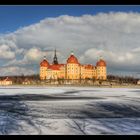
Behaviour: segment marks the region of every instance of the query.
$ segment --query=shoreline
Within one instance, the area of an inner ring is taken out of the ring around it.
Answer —
[[[54,85],[56,84],[49,85],[37,84],[39,85],[35,84],[37,85],[33,84],[27,85],[17,84],[13,84],[15,85],[0,85],[0,89],[2,87],[88,87],[91,88],[91,87],[95,88],[93,87],[98,88],[140,88],[140,85],[111,85],[113,86],[105,85],[99,85],[101,86],[97,85],[73,85],[75,84],[71,85]]]

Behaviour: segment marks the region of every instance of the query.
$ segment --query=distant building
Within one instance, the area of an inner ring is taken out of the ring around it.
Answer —
[[[140,85],[140,80],[139,81],[138,79],[137,84]]]
[[[4,80],[0,80],[0,85],[12,85],[13,84],[12,80],[8,77],[7,76]]]
[[[26,79],[21,83],[25,85],[31,84],[31,81],[27,79]]]
[[[56,51],[55,49],[54,60],[53,58],[53,63],[51,64],[47,61],[45,57],[44,56],[44,60],[40,63],[40,78],[41,80],[50,79],[99,79],[106,80],[107,78],[106,62],[102,59],[99,60],[96,64],[96,66],[94,66],[91,64],[80,64],[78,60],[74,54],[73,55],[73,51],[67,60],[66,63],[67,64],[59,64],[57,58]]]

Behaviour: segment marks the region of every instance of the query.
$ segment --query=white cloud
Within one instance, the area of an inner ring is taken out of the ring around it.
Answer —
[[[0,58],[3,59],[11,59],[15,58],[15,52],[11,50],[9,46],[7,45],[0,45]]]
[[[25,58],[30,61],[37,61],[37,63],[39,59],[41,59],[44,53],[45,52],[40,51],[40,49],[36,48],[32,48],[28,50],[25,55]]]
[[[139,64],[140,57],[139,53],[140,49],[140,13],[132,13],[118,12],[114,13],[113,12],[109,13],[100,13],[96,15],[85,15],[78,17],[64,15],[54,18],[47,18],[42,20],[38,23],[25,27],[21,28],[14,32],[6,35],[0,36],[0,58],[5,59],[12,59],[5,63],[7,66],[23,64],[26,68],[26,64],[38,64],[45,54],[51,63],[53,55],[52,51],[56,48],[59,52],[59,61],[65,62],[72,49],[79,59],[80,63],[90,63],[95,64],[99,55],[102,55],[105,60],[107,61],[108,69],[129,70],[134,69],[138,71],[140,70],[140,62]]]
[[[9,67],[1,67],[0,70],[1,76],[5,76],[9,75],[7,76],[16,75],[24,75],[22,74],[26,75],[35,74],[35,73],[32,69],[24,68],[16,66],[13,66]]]
[[[130,64],[131,62],[131,64],[136,62],[135,59],[136,59],[135,54],[131,52],[126,52],[128,51],[121,53],[120,51],[119,55],[117,52],[109,50],[97,49],[93,48],[88,50],[80,57],[81,62],[86,63],[86,62],[90,62],[90,63],[94,62],[95,65],[97,61],[100,57],[106,56],[105,57],[106,62],[107,60],[107,64],[111,64],[109,66],[115,67],[118,66],[116,67],[123,66],[121,67],[126,66],[127,66],[128,61]]]

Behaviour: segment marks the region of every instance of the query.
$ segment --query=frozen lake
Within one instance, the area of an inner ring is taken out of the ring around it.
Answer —
[[[28,135],[33,134],[63,134],[65,135],[70,134],[74,135],[79,134],[87,135],[106,134],[116,134],[120,135],[122,134],[126,135],[133,134],[140,134],[140,89],[112,88],[106,88],[84,87],[15,87],[0,87],[0,134],[24,134]]]

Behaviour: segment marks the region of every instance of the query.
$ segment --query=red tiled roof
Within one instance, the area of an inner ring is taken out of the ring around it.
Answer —
[[[48,67],[49,65],[48,61],[45,59],[40,63],[41,68],[42,67]]]
[[[96,64],[96,66],[106,66],[106,62],[102,59],[100,59]]]
[[[5,79],[3,80],[7,81],[13,81],[8,77]]]
[[[74,63],[79,64],[78,59],[73,55],[69,55],[71,56],[67,59],[67,63]]]
[[[93,69],[95,67],[93,65],[89,64],[85,65],[85,68],[88,69]]]
[[[61,70],[59,69],[65,65],[63,64],[51,64],[53,65],[49,65],[48,68],[48,69],[55,70]]]

